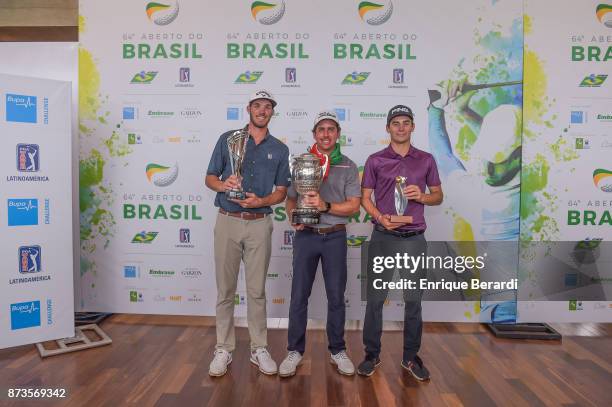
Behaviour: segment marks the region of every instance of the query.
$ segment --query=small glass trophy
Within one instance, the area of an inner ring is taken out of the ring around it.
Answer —
[[[395,203],[395,207],[397,215],[390,215],[390,223],[405,224],[409,224],[413,222],[413,217],[405,215],[404,214],[408,206],[408,200],[404,194],[403,190],[406,186],[406,177],[401,176],[397,176],[395,180],[394,199]]]

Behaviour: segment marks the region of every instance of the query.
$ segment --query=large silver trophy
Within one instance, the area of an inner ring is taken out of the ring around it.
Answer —
[[[303,202],[303,195],[311,191],[318,192],[329,164],[329,158],[325,154],[325,162],[322,166],[318,157],[310,153],[306,153],[299,155],[293,155],[289,157],[289,163],[292,180],[292,184],[298,194],[297,205],[290,215],[292,224],[318,224],[320,219],[320,211],[315,207],[310,207]]]
[[[408,205],[408,200],[404,194],[403,190],[406,186],[406,182],[407,178],[403,176],[397,176],[395,182],[394,197],[395,207],[397,215],[390,215],[390,223],[396,223],[407,224],[413,222],[413,217],[411,216],[404,215]]]
[[[232,174],[237,176],[240,183],[242,180],[241,172],[246,153],[246,149],[249,136],[247,129],[235,130],[227,139],[227,143]],[[238,189],[234,189],[226,190],[225,194],[228,199],[235,199],[242,200],[246,198],[245,193],[240,186]]]

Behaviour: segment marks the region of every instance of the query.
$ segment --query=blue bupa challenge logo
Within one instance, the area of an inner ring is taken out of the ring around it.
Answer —
[[[8,226],[25,226],[38,225],[38,199],[8,199],[7,203],[8,207]]]
[[[6,94],[6,120],[9,122],[37,123],[37,97],[34,96],[11,94]]]
[[[16,330],[26,328],[41,326],[40,309],[40,301],[30,301],[28,302],[16,303],[10,305],[11,325],[11,330]]]
[[[42,251],[40,246],[36,245],[32,246],[21,246],[18,250],[19,272],[23,274],[32,273],[37,273],[42,271]]]

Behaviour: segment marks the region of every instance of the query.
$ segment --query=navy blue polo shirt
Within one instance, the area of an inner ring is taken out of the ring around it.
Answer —
[[[264,197],[272,193],[274,186],[289,187],[291,179],[288,160],[289,152],[288,147],[268,132],[258,146],[250,135],[249,137],[242,169],[242,189],[246,192],[251,192],[260,197]],[[224,180],[232,175],[229,152],[227,145],[227,138],[236,130],[231,130],[222,134],[217,142],[211,157],[206,175],[214,175]],[[214,205],[230,212],[241,212],[272,213],[272,208],[268,206],[259,208],[243,208],[239,205],[226,199],[225,192],[217,192]]]

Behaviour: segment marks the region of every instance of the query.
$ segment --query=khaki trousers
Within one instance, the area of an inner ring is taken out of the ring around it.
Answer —
[[[271,237],[273,226],[272,219],[270,215],[260,219],[252,220],[245,220],[218,213],[214,231],[214,249],[217,292],[216,315],[217,348],[232,352],[235,348],[234,311],[237,283],[241,259],[244,263],[247,294],[247,318],[252,350],[259,347],[267,347],[267,322],[265,288],[266,277],[271,255]]]

